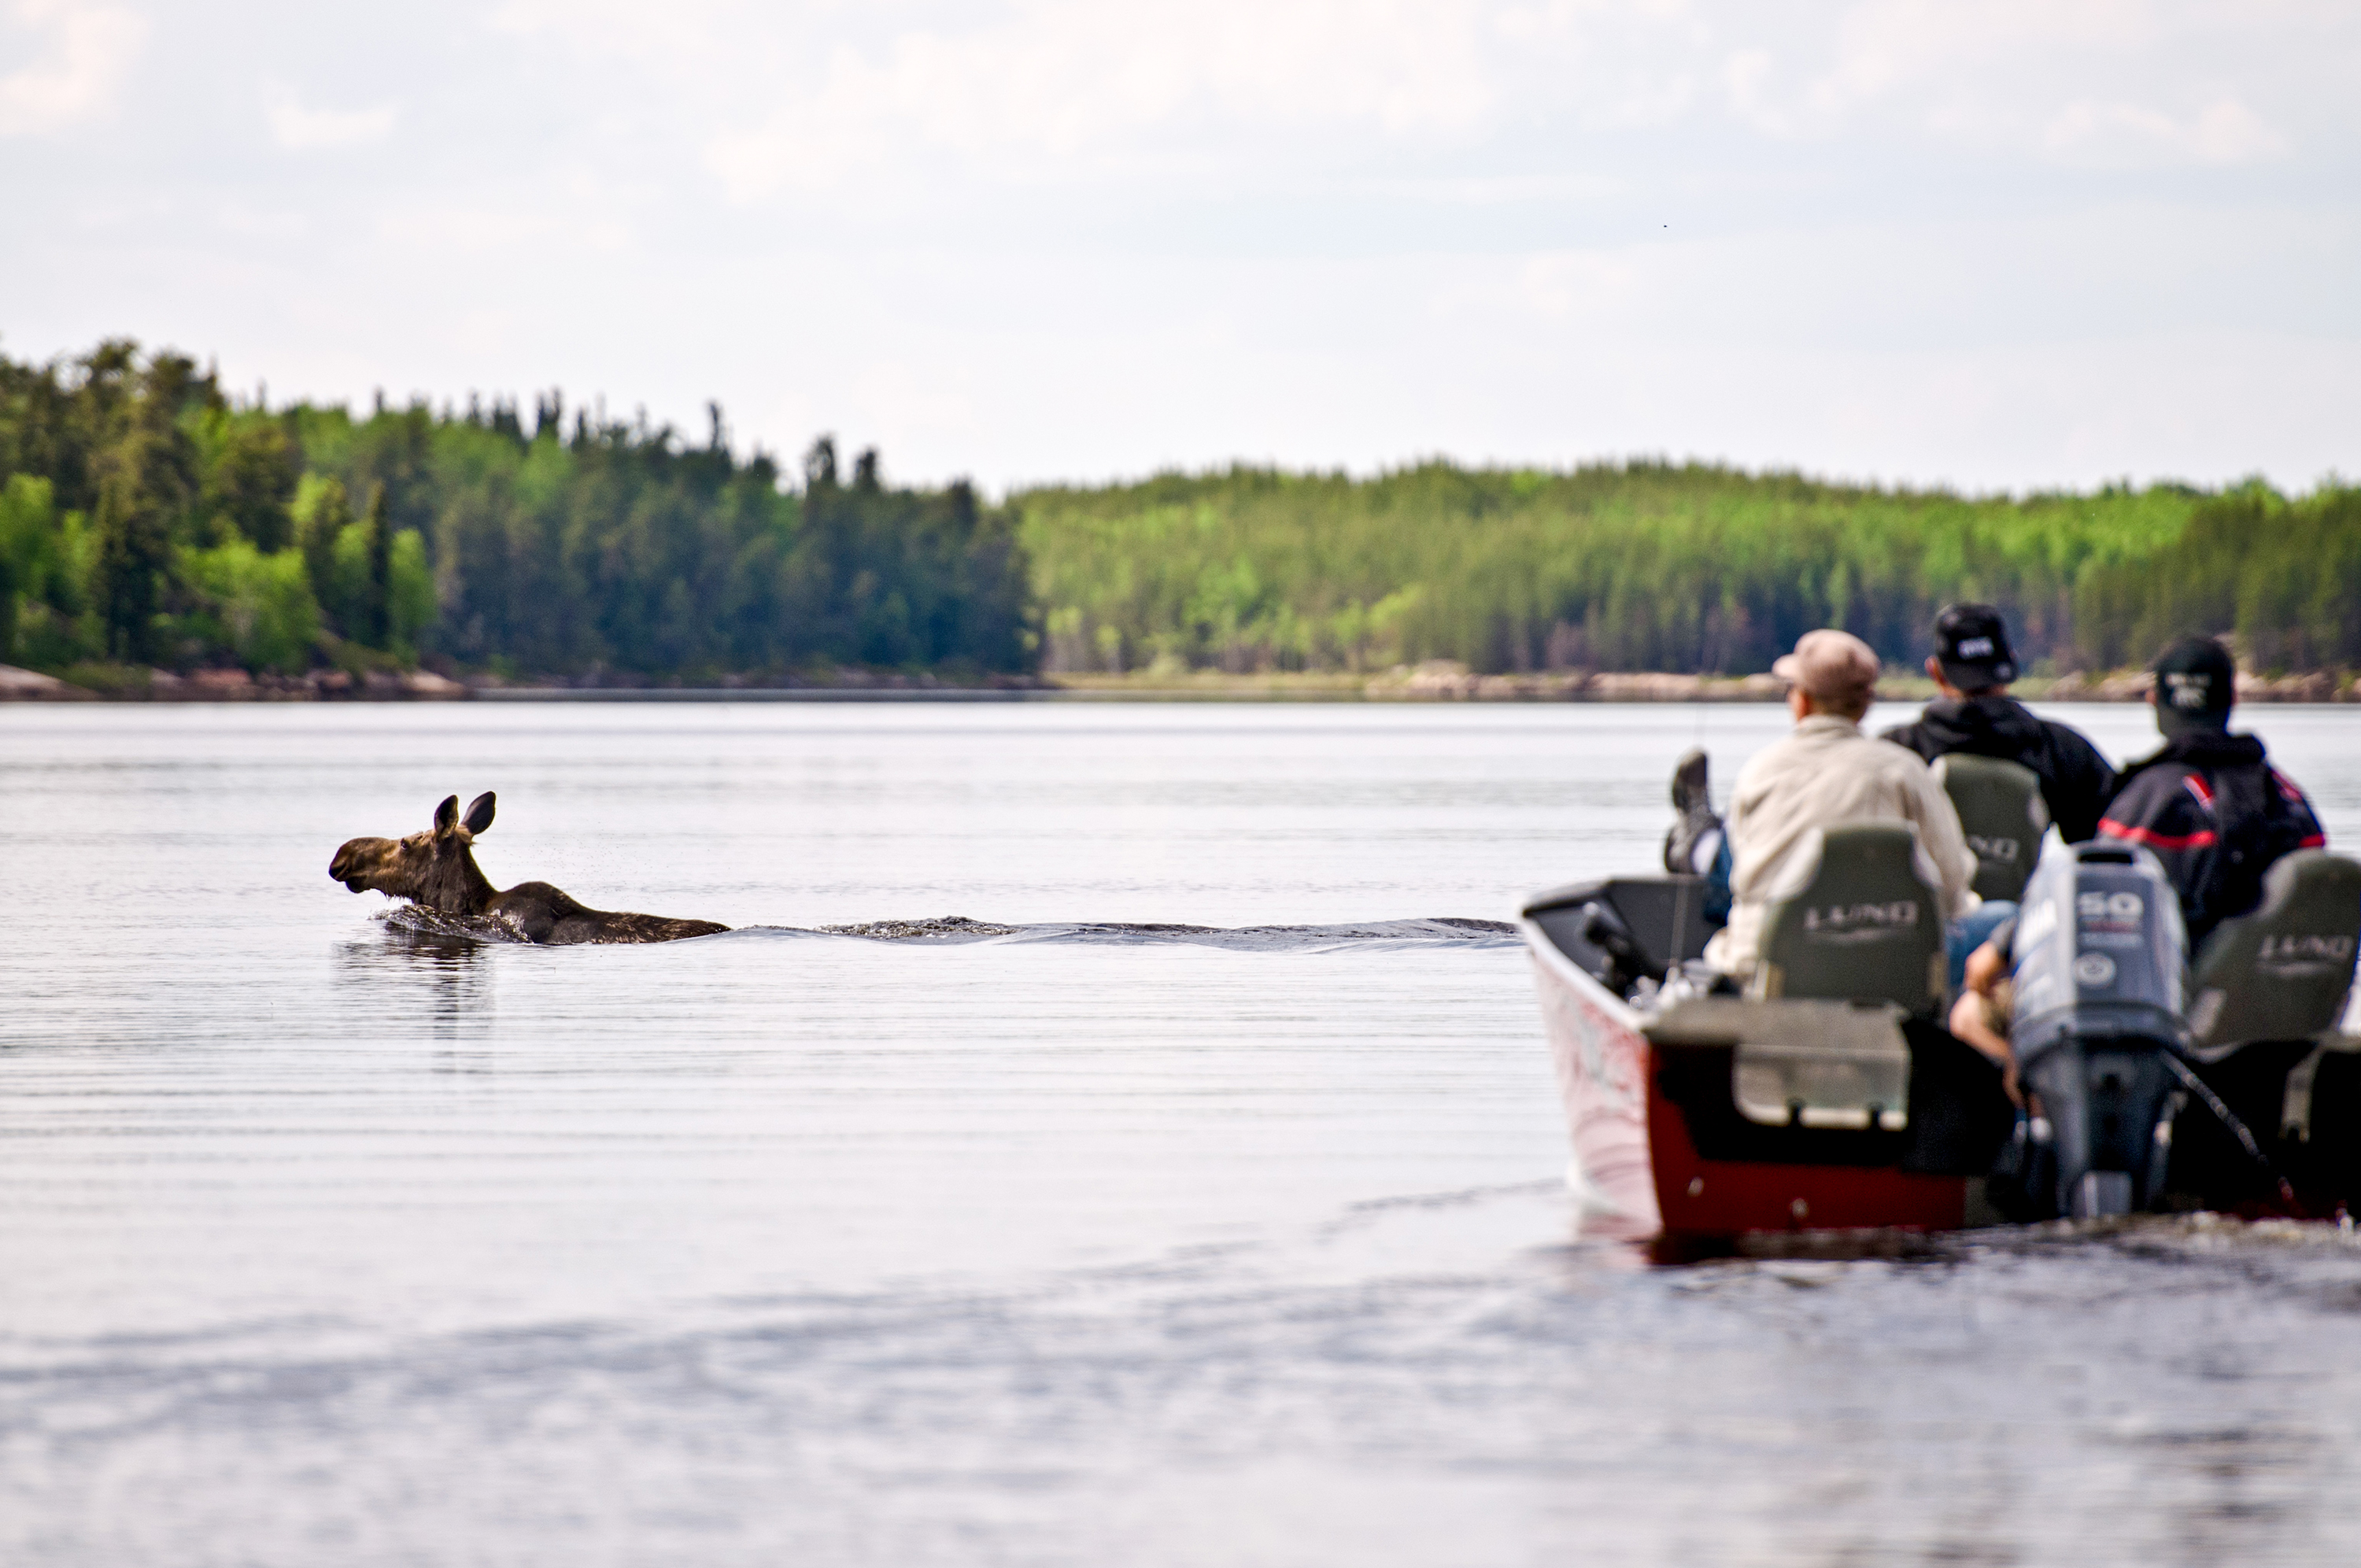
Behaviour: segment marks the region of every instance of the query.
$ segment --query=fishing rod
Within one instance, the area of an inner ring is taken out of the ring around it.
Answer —
[[[2265,1151],[2252,1132],[2209,1085],[2204,1082],[2177,1047],[2167,1045],[2163,1058],[2183,1087],[2198,1098],[2276,1185],[2279,1200],[2291,1210],[2299,1208],[2291,1183]]]

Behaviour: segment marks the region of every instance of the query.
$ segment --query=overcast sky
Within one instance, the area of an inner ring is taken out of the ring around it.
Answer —
[[[0,353],[42,358],[122,333],[214,358],[230,383],[332,400],[564,389],[703,433],[706,400],[724,403],[735,442],[795,455],[820,430],[881,449],[892,478],[1093,479],[1245,459],[1367,470],[1432,454],[1523,465],[1653,453],[1987,490],[2261,472],[2291,488],[2361,463],[2361,5],[2115,0],[1867,0],[1854,4],[1482,4],[1468,0],[1039,0],[1017,5],[571,0],[354,5],[0,0]]]

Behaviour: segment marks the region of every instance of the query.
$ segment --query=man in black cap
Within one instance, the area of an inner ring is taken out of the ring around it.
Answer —
[[[1945,754],[1962,753],[2019,762],[2037,775],[2050,817],[2069,844],[2092,839],[2115,781],[2112,768],[2089,740],[2070,727],[2039,718],[2005,693],[2018,673],[2001,614],[1992,606],[1970,603],[1946,607],[1936,621],[1937,653],[1925,665],[1940,692],[1916,722],[1883,731],[1881,737],[1911,750],[1930,763]]]
[[[2126,768],[2098,827],[2100,835],[2145,846],[2157,855],[2179,892],[2191,954],[2221,921],[2249,912],[2259,903],[2264,872],[2279,859],[2295,850],[2325,846],[2325,835],[2303,792],[2268,763],[2264,745],[2255,736],[2227,732],[2235,695],[2235,668],[2228,651],[2211,638],[2189,637],[2176,642],[2156,662],[2150,697],[2166,744],[2157,753]]]

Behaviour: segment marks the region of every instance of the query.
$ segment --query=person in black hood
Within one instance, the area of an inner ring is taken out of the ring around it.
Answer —
[[[1937,653],[1926,664],[1940,693],[1916,722],[1883,731],[1881,737],[1911,750],[1930,763],[1945,754],[1962,753],[2019,762],[2037,774],[2051,819],[2069,844],[2092,839],[2114,785],[2114,771],[2092,742],[2070,727],[2040,718],[2006,695],[2018,672],[2000,612],[1987,604],[1960,604],[1945,608],[1936,621]]]
[[[2326,838],[2306,796],[2290,780],[2269,766],[2263,743],[2251,734],[2230,734],[2227,728],[2235,698],[2235,665],[2227,651],[2211,638],[2190,637],[2174,643],[2156,663],[2150,697],[2166,743],[2158,752],[2126,768],[2097,828],[2102,836],[2145,846],[2157,855],[2179,892],[2191,954],[2220,922],[2251,911],[2260,901],[2263,874],[2274,861],[2295,850],[2323,847]]]

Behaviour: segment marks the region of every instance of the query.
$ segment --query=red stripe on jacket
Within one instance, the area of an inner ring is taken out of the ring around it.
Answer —
[[[2103,819],[2099,825],[2100,835],[2162,850],[2182,850],[2212,846],[2217,842],[2217,836],[2213,830],[2202,830],[2186,835],[2168,835],[2143,828],[2124,825],[2110,819]]]

